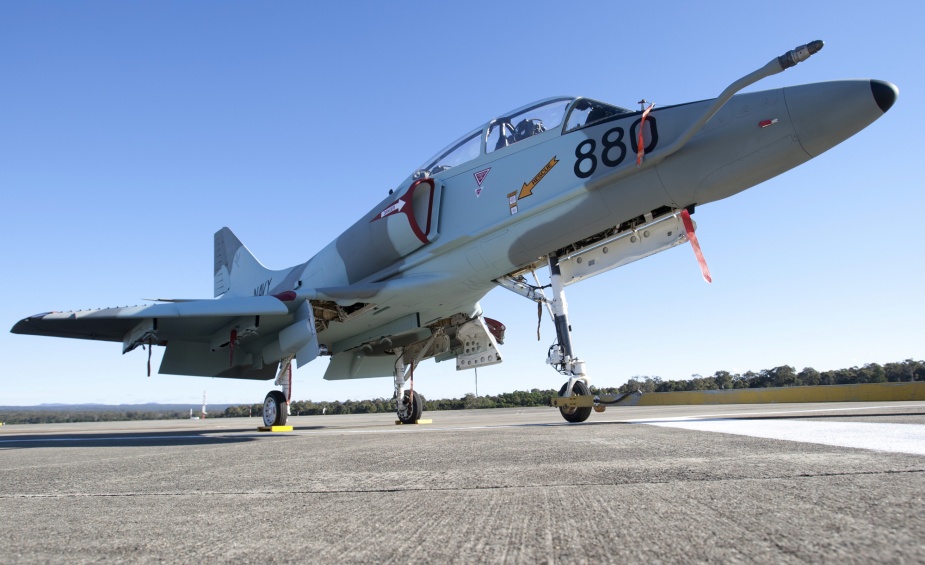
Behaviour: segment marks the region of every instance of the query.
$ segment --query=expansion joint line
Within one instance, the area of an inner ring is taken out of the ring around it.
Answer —
[[[914,474],[925,474],[925,468],[896,470],[818,473],[806,473],[768,477],[714,477],[688,478],[680,480],[654,480],[635,482],[572,482],[567,484],[551,483],[524,485],[487,485],[452,487],[402,487],[371,489],[324,489],[237,491],[126,493],[74,493],[52,494],[10,494],[0,495],[0,500],[23,499],[107,498],[156,497],[266,496],[320,495],[337,494],[378,493],[386,494],[408,492],[452,492],[506,490],[510,491],[555,488],[564,488],[611,487],[709,482],[713,483],[728,482],[758,481],[863,476]]]

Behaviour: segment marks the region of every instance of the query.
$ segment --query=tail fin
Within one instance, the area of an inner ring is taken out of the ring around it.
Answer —
[[[278,291],[277,288],[291,283],[287,278],[295,269],[294,267],[280,271],[275,271],[265,268],[240,241],[229,228],[225,227],[214,234],[214,297],[225,295],[229,297],[271,294]],[[289,287],[281,290],[290,290]]]

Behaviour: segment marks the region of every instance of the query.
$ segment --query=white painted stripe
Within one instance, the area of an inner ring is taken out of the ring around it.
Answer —
[[[753,420],[733,419],[701,420],[679,419],[673,422],[668,420],[640,422],[649,425],[747,436],[881,451],[925,455],[925,425],[857,422],[823,422],[792,420]]]
[[[914,404],[898,404],[849,407],[842,406],[835,408],[826,408],[810,409],[793,407],[787,410],[757,411],[753,412],[749,411],[727,412],[707,414],[702,414],[694,416],[663,418],[665,419],[642,418],[638,419],[612,420],[612,422],[647,423],[658,421],[685,421],[694,419],[719,418],[730,416],[745,417],[776,415],[784,415],[796,418],[801,414],[832,412],[863,411],[874,411],[893,410],[901,408],[920,409],[924,406],[921,402]]]

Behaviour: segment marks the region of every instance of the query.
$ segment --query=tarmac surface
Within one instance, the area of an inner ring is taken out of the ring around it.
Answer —
[[[553,408],[511,409],[424,413],[430,425],[395,426],[393,414],[292,417],[293,433],[257,433],[258,418],[0,426],[0,563],[183,561],[401,563],[449,562],[576,563],[925,562],[925,402],[611,408],[582,424],[566,424]]]

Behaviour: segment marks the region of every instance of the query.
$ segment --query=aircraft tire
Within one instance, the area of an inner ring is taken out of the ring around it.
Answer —
[[[288,413],[286,407],[286,397],[281,391],[273,390],[266,395],[263,408],[263,419],[264,425],[268,427],[275,426],[282,426],[286,424]]]
[[[589,417],[592,411],[593,407],[560,407],[560,413],[565,420],[572,423],[578,423],[586,421]],[[580,380],[575,382],[572,389],[573,394],[582,395],[590,395],[590,390],[585,382]],[[561,388],[559,392],[560,397],[565,395],[567,384],[567,381]]]
[[[411,401],[411,409],[404,412],[398,412],[398,419],[404,424],[410,424],[415,422],[420,419],[423,412],[423,399],[419,394],[415,392]],[[408,402],[409,395],[411,391],[405,391],[406,405]]]

